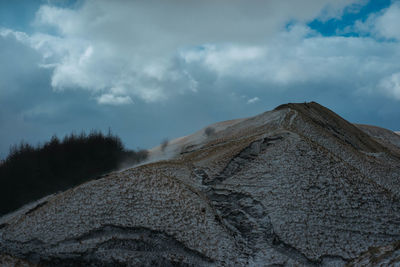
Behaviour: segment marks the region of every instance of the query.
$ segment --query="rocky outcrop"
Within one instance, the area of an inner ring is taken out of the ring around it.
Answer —
[[[343,266],[347,264],[358,264],[374,257],[366,256],[373,247],[384,247],[400,240],[400,158],[396,151],[367,131],[348,122],[326,108],[312,102],[304,104],[288,104],[254,117],[213,126],[216,131],[207,137],[201,132],[172,142],[172,146],[165,149],[163,160],[154,161],[137,167],[114,173],[64,192],[40,200],[0,219],[0,252],[14,259],[22,259],[30,263],[52,266],[68,265],[95,266],[113,265],[134,266],[283,266]],[[161,150],[153,149],[159,159]]]
[[[27,261],[20,259],[14,257],[9,255],[4,254],[0,254],[0,266],[5,267],[16,267],[14,266],[23,267],[35,267],[38,265],[30,263]]]
[[[378,142],[387,147],[393,151],[398,154],[400,154],[400,136],[398,133],[379,127],[368,125],[366,125],[358,124],[357,127],[368,134]]]
[[[396,242],[385,246],[377,247],[371,247],[364,253],[359,257],[351,261],[348,265],[350,267],[364,267],[371,266],[369,267],[378,266],[400,266],[400,242]]]

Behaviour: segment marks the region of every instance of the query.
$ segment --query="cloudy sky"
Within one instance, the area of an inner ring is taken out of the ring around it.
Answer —
[[[94,129],[107,130],[110,126],[112,131],[120,136],[129,148],[152,148],[165,138],[174,138],[191,133],[213,122],[254,115],[288,102],[318,101],[352,122],[376,125],[400,131],[400,1],[380,0],[153,0],[112,1],[102,0],[62,1],[0,0],[0,158],[6,157],[10,145],[24,140],[33,144],[49,140],[54,133],[61,137],[70,132]]]

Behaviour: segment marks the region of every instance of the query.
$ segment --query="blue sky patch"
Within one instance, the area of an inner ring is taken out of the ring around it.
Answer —
[[[338,35],[345,36],[353,36],[357,37],[360,35],[358,33],[352,32],[341,33],[346,27],[354,25],[357,20],[364,21],[372,14],[377,13],[384,9],[389,7],[392,2],[391,0],[370,0],[366,5],[362,6],[357,10],[352,10],[349,8],[345,9],[342,17],[337,19],[333,18],[326,21],[323,21],[319,19],[316,19],[307,24],[309,27],[324,36],[334,36]]]

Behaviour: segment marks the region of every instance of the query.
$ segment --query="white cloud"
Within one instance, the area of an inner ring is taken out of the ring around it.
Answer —
[[[265,52],[262,47],[251,46],[225,45],[221,46],[211,45],[203,46],[201,50],[192,49],[187,51],[182,51],[180,55],[186,63],[190,63],[202,61],[203,64],[208,68],[222,75],[229,74],[236,71],[232,69],[238,64],[242,64],[246,65],[258,60],[263,56]],[[246,72],[245,69],[242,74]]]
[[[117,96],[110,94],[104,94],[97,98],[98,103],[102,104],[115,105],[120,105],[129,104],[133,103],[132,99],[128,96]]]
[[[393,38],[399,40],[400,40],[400,2],[394,2],[382,15],[377,17],[375,27],[375,31],[380,35],[386,38]]]
[[[391,97],[393,97],[399,100],[400,100],[400,72],[396,73],[393,73],[393,74],[382,79],[379,85],[380,85],[380,88]]]
[[[23,43],[28,43],[29,39],[29,36],[26,34],[22,32],[15,31],[8,29],[4,28],[0,28],[0,36],[4,37],[13,36],[19,41]]]
[[[379,38],[393,39],[400,40],[400,2],[396,1],[387,8],[383,10],[376,14],[371,14],[366,21],[357,21],[353,27],[349,27],[346,31],[355,31],[364,34],[371,34]]]
[[[254,5],[238,0],[216,2],[211,0],[161,3],[150,0],[145,2],[101,1],[88,0],[78,9],[67,9],[43,5],[37,13],[35,24],[40,28],[52,27],[59,33],[55,35],[38,32],[30,35],[5,29],[0,30],[0,36],[14,36],[17,40],[34,48],[43,55],[42,67],[53,68],[51,84],[55,90],[84,89],[93,92],[100,104],[130,104],[133,98],[139,98],[147,102],[161,101],[172,95],[187,91],[198,92],[202,86],[199,76],[212,74],[216,76],[216,82],[221,84],[225,81],[239,79],[248,83],[264,84],[267,90],[295,89],[301,84],[330,84],[339,87],[350,87],[354,92],[364,94],[374,93],[378,91],[398,96],[398,81],[400,49],[398,43],[377,41],[372,37],[322,37],[301,22],[320,16],[326,17],[339,16],[344,8],[356,7],[349,4],[361,1],[320,1],[308,0],[301,3],[286,1],[258,1]],[[376,37],[400,40],[400,2],[394,2],[389,8],[371,16],[366,22],[357,22],[354,27],[359,31],[367,31]],[[282,29],[288,20],[298,20],[288,29]],[[223,7],[225,16],[219,15]]]
[[[217,47],[213,55],[208,48],[206,64],[218,72],[235,72],[231,67],[240,64],[248,64],[253,60],[258,61],[264,50],[258,46],[268,41],[290,20],[308,21],[320,16],[337,16],[345,7],[362,0],[322,0],[290,1],[274,0],[270,1],[254,0],[251,4],[243,0],[161,1],[152,0],[144,1],[126,1],[86,0],[76,10],[48,5],[44,5],[38,10],[34,24],[39,31],[29,36],[22,33],[15,33],[22,41],[42,53],[44,60],[40,66],[54,68],[51,84],[55,90],[76,89],[80,88],[92,91],[97,95],[110,94],[112,88],[123,88],[124,96],[137,97],[149,102],[165,99],[172,94],[198,90],[199,85],[190,72],[174,64],[174,59],[181,49],[187,50],[199,45],[210,44],[210,46],[230,48],[222,52]],[[282,69],[277,79],[285,80],[296,67],[292,66],[290,71]],[[251,74],[252,71],[243,70],[244,75]],[[58,32],[51,34],[45,32]]]
[[[400,47],[397,43],[389,42],[381,42],[365,37],[325,37],[318,35],[301,25],[297,25],[287,32],[282,33],[272,41],[256,47],[224,46],[220,47],[208,46],[200,50],[187,52],[182,55],[186,62],[196,62],[217,74],[220,79],[244,79],[250,84],[256,82],[266,84],[266,88],[284,89],[297,87],[302,84],[335,84],[340,87],[351,86],[351,91],[360,89],[366,93],[366,89],[377,88],[381,78],[400,70],[398,63],[400,58]],[[245,51],[253,51],[251,61],[244,58],[237,60],[231,55],[240,54],[246,55],[250,53]],[[228,51],[235,51],[234,54]]]
[[[260,98],[259,97],[255,97],[250,99],[246,102],[249,104],[250,104],[260,101]]]

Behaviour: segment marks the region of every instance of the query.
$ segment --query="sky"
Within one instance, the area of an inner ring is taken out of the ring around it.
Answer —
[[[74,1],[58,0],[0,0],[0,158],[6,158],[10,145],[24,141],[35,145],[47,141],[54,135],[61,137],[72,132],[78,133],[95,129],[107,132],[109,128],[122,139],[127,147],[132,149],[156,147],[163,140],[190,134],[214,122],[256,115],[284,103],[315,101],[331,109],[351,122],[376,125],[393,130],[400,130],[400,1],[380,0],[161,0],[78,0]]]

